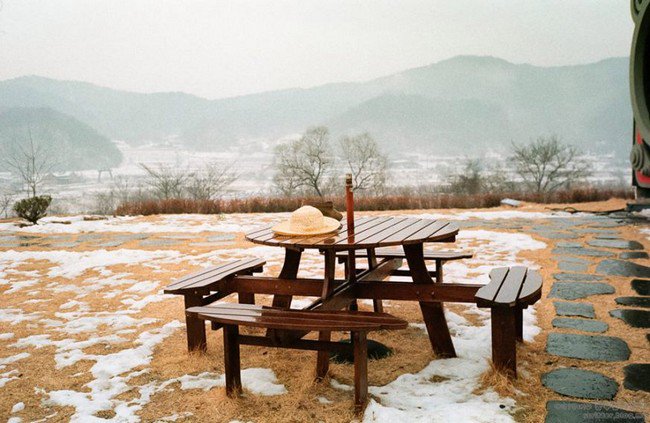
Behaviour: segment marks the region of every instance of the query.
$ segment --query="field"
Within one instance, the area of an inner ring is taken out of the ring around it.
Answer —
[[[258,197],[268,198],[273,189],[273,143],[253,141],[233,145],[230,150],[215,152],[193,151],[174,144],[154,144],[133,146],[121,141],[114,141],[125,158],[119,167],[112,169],[112,178],[106,171],[100,175],[96,169],[72,173],[63,173],[54,178],[47,178],[42,191],[53,196],[53,212],[61,214],[89,213],[98,211],[98,194],[109,192],[114,186],[127,186],[131,192],[148,189],[146,174],[139,164],[155,167],[161,165],[189,172],[195,171],[210,163],[222,165],[236,164],[233,168],[238,177],[225,195],[224,199],[244,199]],[[439,188],[446,182],[446,175],[460,172],[465,164],[467,156],[439,156],[434,151],[429,153],[404,152],[397,156],[391,156],[388,179],[393,186],[417,187],[422,186]],[[617,187],[629,187],[629,163],[612,155],[592,155],[587,157],[595,171],[588,181],[596,186]],[[505,159],[505,155],[493,154],[483,159],[515,179],[511,165]],[[4,185],[11,185],[19,198],[20,184],[7,173],[0,173],[0,194]],[[344,175],[347,170],[341,169],[339,174]]]
[[[362,214],[414,215],[455,220],[462,226],[456,243],[429,246],[473,251],[473,259],[446,264],[446,280],[462,283],[485,283],[491,267],[523,264],[540,270],[545,281],[542,301],[524,312],[524,343],[518,347],[519,379],[510,383],[490,368],[490,322],[488,310],[453,303],[445,309],[459,358],[441,360],[433,356],[417,307],[396,301],[385,302],[386,310],[411,322],[408,330],[376,333],[370,337],[393,347],[393,356],[369,363],[370,403],[362,417],[352,414],[352,366],[333,363],[329,377],[321,383],[313,382],[315,353],[248,347],[242,349],[244,397],[236,401],[225,397],[221,331],[209,332],[208,353],[187,355],[181,299],[160,292],[167,284],[186,273],[232,258],[254,255],[267,259],[266,274],[277,275],[284,255],[280,249],[252,245],[244,240],[244,232],[287,218],[288,214],[162,215],[85,220],[82,216],[55,216],[34,227],[18,228],[13,220],[0,221],[0,323],[0,418],[11,422],[174,421],[278,421],[375,422],[410,421],[543,422],[547,400],[564,398],[541,385],[540,375],[560,367],[576,366],[605,374],[621,385],[614,400],[598,402],[649,415],[650,393],[623,388],[623,366],[630,363],[572,359],[545,352],[549,333],[580,333],[576,330],[553,328],[554,304],[547,296],[565,258],[553,250],[567,243],[587,243],[605,234],[613,238],[640,242],[648,250],[650,229],[646,221],[556,212],[532,203],[520,209],[422,210],[403,212],[366,212]],[[632,352],[629,362],[649,362],[650,354],[644,330],[632,329],[609,314],[616,296],[634,295],[626,277],[605,275],[602,280],[615,287],[615,294],[594,295],[586,300],[595,307],[597,318],[610,326],[606,335],[623,336]],[[304,255],[299,276],[314,277],[322,273],[322,259],[316,251]],[[603,210],[624,206],[621,200],[579,205],[580,209]],[[585,273],[593,274],[602,257],[585,257]],[[297,298],[292,307],[305,306],[307,299]],[[599,249],[616,256],[619,249],[606,247]],[[258,296],[259,303],[269,303],[270,297]],[[648,258],[634,261],[648,266]]]

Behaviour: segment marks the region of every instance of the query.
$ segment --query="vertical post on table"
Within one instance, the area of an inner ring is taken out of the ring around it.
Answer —
[[[346,174],[346,182],[345,186],[346,198],[346,215],[347,221],[348,243],[354,243],[355,228],[354,227],[354,197],[352,179],[352,174]],[[355,251],[353,248],[348,251],[348,267],[349,277],[351,281],[356,280],[356,274]]]
[[[354,227],[354,196],[353,189],[352,174],[346,174],[345,186],[346,202],[346,218],[348,237],[348,244],[354,243],[355,228]],[[356,265],[355,250],[353,249],[349,249],[347,257],[347,266],[348,280],[352,282],[356,281]],[[355,299],[350,305],[349,309],[354,311],[358,310],[358,305]]]

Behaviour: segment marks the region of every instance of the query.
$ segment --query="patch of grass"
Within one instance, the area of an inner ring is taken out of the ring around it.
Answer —
[[[515,198],[522,201],[540,203],[575,203],[607,200],[613,198],[633,198],[633,191],[628,188],[586,187],[560,191],[549,194],[538,194],[530,192],[512,192],[469,194],[461,194],[418,192],[417,191],[379,196],[356,196],[355,201],[355,210],[362,211],[411,210],[416,209],[483,208],[498,207],[502,198]],[[323,201],[323,199],[311,197],[265,197],[257,196],[237,199],[200,200],[180,199],[132,201],[121,204],[114,212],[118,215],[192,214],[253,213],[290,212],[303,205]],[[335,208],[339,210],[345,210],[344,198],[342,196],[324,199],[333,201]]]

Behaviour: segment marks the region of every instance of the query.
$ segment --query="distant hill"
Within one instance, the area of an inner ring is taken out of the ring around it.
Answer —
[[[75,118],[48,108],[10,108],[4,110],[0,109],[0,151],[10,153],[15,146],[29,142],[30,135],[35,143],[42,145],[44,150],[53,155],[56,165],[55,170],[75,170],[98,169],[118,166],[122,160],[122,154],[116,147],[114,143],[91,127]],[[5,163],[0,159],[0,170],[7,170]]]
[[[368,131],[388,149],[418,148],[432,153],[480,153],[489,150],[504,150],[512,141],[525,142],[540,135],[553,133],[589,151],[627,153],[631,130],[631,113],[628,90],[628,58],[613,58],[590,64],[558,67],[540,67],[524,64],[515,64],[492,57],[460,56],[451,59],[365,82],[330,84],[307,89],[291,89],[216,100],[209,100],[181,93],[142,94],[118,91],[79,82],[60,81],[30,76],[0,82],[0,107],[48,107],[73,116],[112,138],[135,143],[154,140],[176,138],[195,148],[215,150],[226,148],[240,140],[271,139],[304,131],[307,126],[327,124],[335,136],[356,131]]]

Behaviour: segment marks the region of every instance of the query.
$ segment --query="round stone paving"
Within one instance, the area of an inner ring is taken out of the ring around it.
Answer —
[[[562,395],[578,398],[610,400],[614,398],[618,390],[618,385],[616,381],[599,373],[575,368],[560,368],[547,373],[542,376],[542,382],[544,386]]]
[[[552,320],[552,325],[557,328],[573,329],[582,331],[586,332],[597,333],[601,333],[606,331],[609,327],[607,323],[600,321],[584,319],[572,318],[556,318]]]
[[[607,361],[623,361],[628,360],[631,352],[627,344],[622,339],[615,337],[572,334],[550,333],[547,339],[547,353],[564,357],[592,360]]]

